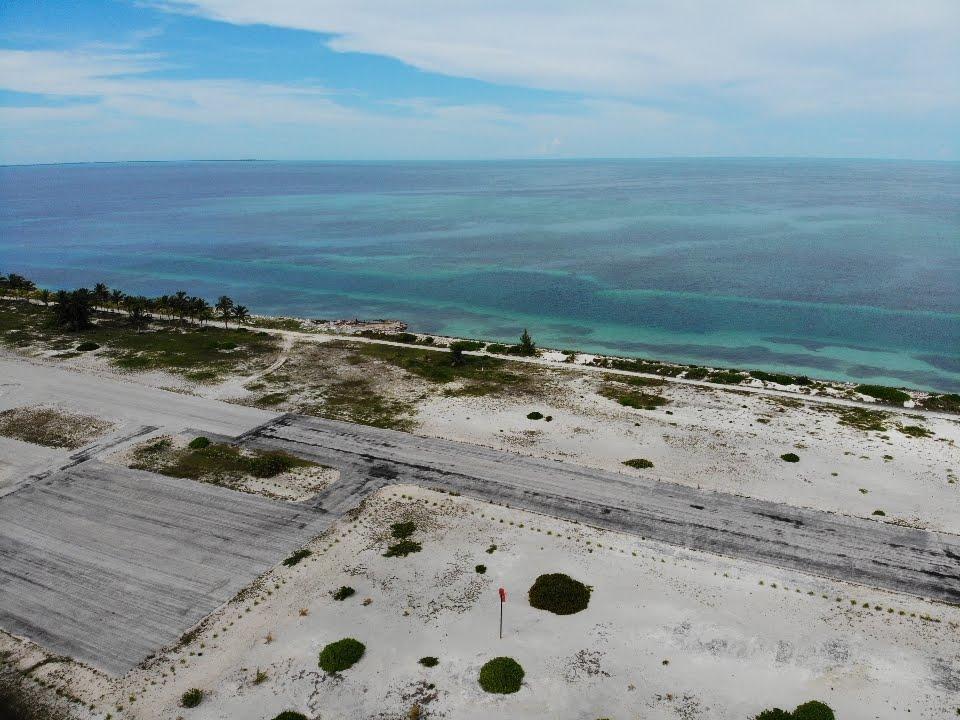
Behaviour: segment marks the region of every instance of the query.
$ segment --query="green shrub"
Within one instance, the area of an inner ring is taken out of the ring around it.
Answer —
[[[623,461],[624,465],[635,468],[640,469],[652,468],[655,464],[653,462],[647,459],[641,458],[635,458]]]
[[[475,566],[475,572],[479,574],[485,574],[487,570],[486,566],[482,564],[479,564]]]
[[[283,561],[282,562],[283,566],[291,567],[297,564],[304,559],[312,555],[311,551],[305,548],[303,548],[296,551]]]
[[[694,367],[686,370],[684,377],[688,379],[697,380],[701,380],[705,378],[709,373],[707,368],[702,367]]]
[[[786,453],[781,455],[781,459],[786,462],[793,463],[799,462],[799,456],[794,453]]]
[[[898,389],[884,386],[863,384],[855,387],[855,392],[875,398],[884,402],[901,405],[906,401],[910,399],[910,395]]]
[[[791,713],[778,708],[767,709],[755,716],[754,720],[835,720],[835,715],[831,708],[824,703],[819,701],[810,701],[800,705]]]
[[[905,426],[901,425],[897,427],[900,432],[911,437],[920,438],[929,437],[933,435],[933,433],[923,426]]]
[[[438,658],[431,656],[421,657],[418,663],[428,668],[435,667],[439,662]]]
[[[835,715],[831,708],[824,703],[819,701],[810,701],[800,705],[792,711],[792,720],[835,720]]]
[[[740,372],[735,370],[718,370],[710,373],[706,378],[708,382],[723,384],[738,384],[744,380],[746,376]]]
[[[484,664],[479,673],[479,685],[487,692],[501,694],[515,693],[520,689],[524,675],[524,670],[516,661],[508,657],[497,657]]]
[[[254,458],[250,462],[250,471],[253,476],[259,478],[271,478],[289,470],[293,465],[292,459],[288,456],[284,454],[275,452],[265,453]]]
[[[936,411],[947,412],[960,413],[960,394],[943,394],[931,396],[925,399],[920,403],[923,408]]]
[[[273,718],[273,720],[309,720],[304,714],[294,711],[287,710],[282,712]]]
[[[94,342],[90,341],[86,341],[79,344],[75,349],[79,352],[83,352],[94,351],[100,348],[100,345]]]
[[[459,340],[451,343],[450,347],[456,346],[465,352],[483,350],[485,343],[476,341],[464,340]]]
[[[193,688],[183,693],[181,697],[181,705],[186,708],[192,708],[198,706],[201,702],[203,700],[204,694],[202,690],[197,688]]]
[[[878,509],[873,511],[872,515],[877,516],[886,516],[886,515],[885,511]]]
[[[765,382],[770,382],[785,385],[795,384],[795,378],[790,375],[779,373],[771,373],[763,371],[758,371],[754,370],[749,373],[752,377]]]
[[[526,417],[531,420],[539,420],[544,418],[543,414],[537,411],[534,411],[529,413]]]
[[[540,575],[528,592],[528,597],[531,607],[544,610],[560,615],[570,615],[584,610],[589,604],[592,588],[564,574],[558,573]]]
[[[338,590],[333,593],[334,600],[338,601],[342,601],[346,599],[355,594],[355,590],[351,587],[347,586],[341,586]]]
[[[791,720],[792,714],[779,708],[774,708],[772,709],[765,710],[756,716],[754,720]]]
[[[195,438],[189,442],[188,447],[195,450],[198,449],[202,449],[207,447],[211,444],[209,439],[205,437],[201,436]]]
[[[406,539],[404,539],[388,548],[386,553],[384,553],[383,557],[405,557],[409,554],[419,552],[423,549],[420,543]]]
[[[399,539],[405,539],[410,537],[416,530],[416,524],[412,521],[404,521],[406,522],[395,523],[391,525],[391,533],[394,538]]]
[[[348,669],[358,662],[365,653],[365,645],[353,638],[347,638],[325,645],[319,656],[319,667],[328,673],[339,672]]]

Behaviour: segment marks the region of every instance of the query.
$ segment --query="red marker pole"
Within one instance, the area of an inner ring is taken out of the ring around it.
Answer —
[[[499,636],[502,640],[503,624],[503,606],[506,601],[507,597],[507,593],[504,587],[499,588],[500,606],[500,632]]]

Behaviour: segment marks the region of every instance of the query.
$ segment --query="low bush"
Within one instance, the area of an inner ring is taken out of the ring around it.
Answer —
[[[687,379],[698,380],[704,379],[709,373],[708,369],[703,367],[694,367],[685,371],[684,377]]]
[[[405,522],[395,523],[391,525],[391,533],[394,538],[399,539],[405,539],[410,537],[416,530],[416,524],[412,521],[403,521]]]
[[[203,700],[204,694],[202,690],[197,688],[192,688],[183,693],[180,703],[182,707],[191,708],[198,706],[201,702]]]
[[[273,720],[309,720],[304,714],[294,711],[287,710],[282,712],[273,718]]]
[[[508,694],[517,692],[521,687],[524,675],[524,670],[514,659],[502,656],[493,659],[484,664],[480,671],[478,681],[483,690],[489,693]]]
[[[644,469],[651,468],[655,465],[653,462],[647,459],[643,458],[636,458],[627,460],[622,463],[627,466],[639,469]]]
[[[793,720],[835,720],[835,714],[829,706],[822,702],[818,701],[810,701],[800,705],[793,710],[792,717]]]
[[[439,661],[437,657],[427,656],[423,657],[418,661],[421,665],[429,668],[434,667],[438,664]]]
[[[960,394],[943,394],[931,396],[925,399],[920,403],[923,408],[936,411],[947,412],[960,413]]]
[[[482,564],[479,564],[475,566],[475,572],[479,574],[485,574],[487,570],[486,566]]]
[[[466,352],[482,350],[485,346],[485,343],[477,341],[462,340],[451,343],[450,347],[456,346],[460,348],[460,350]]]
[[[529,413],[526,417],[531,420],[539,420],[544,418],[543,414],[537,411],[534,411]]]
[[[76,346],[76,351],[81,352],[95,351],[100,348],[100,345],[94,342],[90,341],[85,341]]]
[[[349,669],[361,659],[365,652],[364,644],[352,638],[343,639],[326,645],[319,655],[319,667],[329,674]]]
[[[539,576],[528,592],[528,597],[531,607],[544,610],[560,615],[570,615],[586,609],[589,604],[592,588],[562,573],[553,573]]]
[[[895,388],[877,385],[862,384],[855,387],[855,392],[875,398],[884,402],[900,405],[911,399],[909,394]]]
[[[205,437],[201,436],[195,438],[189,442],[188,447],[191,449],[202,449],[208,447],[211,443],[209,439]]]
[[[709,382],[723,384],[738,384],[747,378],[743,373],[733,370],[718,370],[710,373],[705,379]]]
[[[884,516],[886,515],[885,511],[879,509],[873,511],[872,515],[877,516]]]
[[[754,720],[835,720],[835,715],[831,708],[821,701],[810,701],[800,705],[791,712],[788,712],[779,708],[766,709],[754,717]]]
[[[285,454],[277,452],[268,452],[253,458],[250,462],[250,471],[253,476],[259,478],[271,478],[276,476],[291,469],[294,465],[294,460]]]
[[[901,425],[897,427],[900,432],[911,437],[920,438],[929,437],[933,435],[933,433],[923,426],[914,426],[916,425],[906,426]]]
[[[307,557],[308,557],[313,553],[305,547],[296,551],[284,560],[282,562],[283,566],[291,567],[297,564]]]
[[[338,601],[342,601],[346,599],[355,594],[355,590],[351,587],[347,586],[341,586],[338,590],[333,593],[334,600]]]
[[[388,548],[386,553],[384,553],[383,557],[405,557],[413,553],[422,551],[422,545],[415,541],[404,539]]]
[[[786,462],[793,463],[797,463],[800,459],[798,455],[794,453],[786,453],[781,455],[781,459]]]

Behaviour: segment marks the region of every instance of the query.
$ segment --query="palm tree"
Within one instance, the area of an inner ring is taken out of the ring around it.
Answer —
[[[248,308],[242,305],[236,305],[233,310],[233,316],[236,320],[238,325],[244,324],[250,317],[249,313]]]
[[[138,334],[142,333],[143,329],[147,326],[152,318],[148,312],[149,301],[144,297],[140,296],[135,298],[129,297],[127,299],[128,322],[136,328]]]
[[[184,323],[184,318],[189,308],[188,307],[189,298],[186,292],[180,289],[171,299],[171,305],[175,310],[181,323]]]
[[[45,288],[39,291],[38,296],[40,300],[45,306],[49,305],[50,300],[52,296],[50,291]]]
[[[215,308],[221,316],[224,322],[225,329],[228,327],[227,322],[231,315],[234,305],[234,301],[226,295],[224,295],[219,298]]]
[[[110,291],[106,284],[102,283],[97,283],[94,288],[93,293],[93,300],[102,308],[109,301],[110,295]]]
[[[117,309],[123,301],[125,296],[124,292],[118,289],[113,289],[110,294],[110,300]]]

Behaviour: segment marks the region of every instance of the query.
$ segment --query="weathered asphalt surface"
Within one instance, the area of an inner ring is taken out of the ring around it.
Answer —
[[[472,497],[709,552],[780,566],[839,580],[873,586],[960,605],[960,537],[791,506],[531,458],[477,446],[305,416],[284,415],[237,438],[247,446],[280,448],[341,470],[341,481],[310,503],[319,510],[336,515],[357,504],[366,494],[389,483],[402,482],[455,491]]]
[[[177,479],[89,461],[20,487],[0,500],[0,627],[38,642],[50,650],[74,657],[118,675],[126,672],[158,648],[174,642],[184,632],[326,526],[330,520],[305,507],[267,499],[185,479]]]
[[[249,447],[279,448],[341,470],[340,480],[304,504],[274,501],[205,484],[122,468],[82,457],[66,469],[22,483],[0,499],[0,627],[115,674],[123,674],[160,647],[175,643],[180,635],[292,551],[314,537],[373,492],[392,483],[413,483],[683,546],[952,603],[960,604],[960,537],[917,530],[516,455],[472,445],[303,416],[284,415],[232,439]]]

